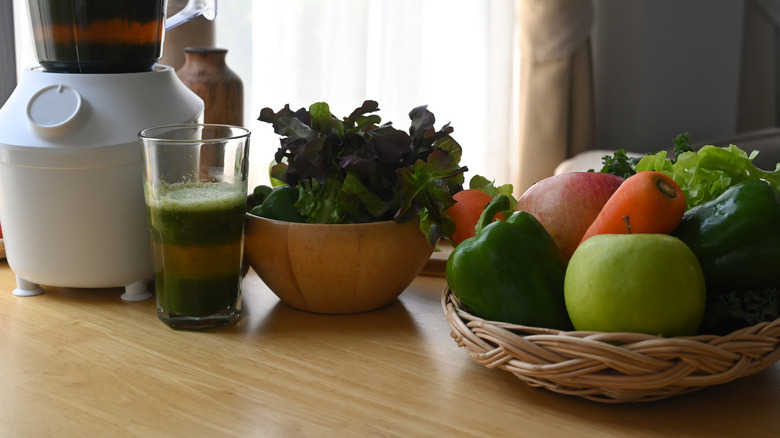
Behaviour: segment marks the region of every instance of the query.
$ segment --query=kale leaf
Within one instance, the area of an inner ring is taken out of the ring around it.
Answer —
[[[602,173],[608,173],[627,178],[633,175],[637,172],[637,166],[643,157],[629,157],[624,149],[620,149],[615,151],[613,155],[606,155],[602,157],[603,166],[600,171]],[[678,135],[673,141],[674,146],[673,155],[669,160],[669,164],[673,164],[677,161],[677,157],[686,152],[690,152],[694,149],[690,146],[689,135],[687,132]]]
[[[676,163],[678,157],[686,152],[694,152],[690,144],[689,133],[686,132],[679,135],[673,140],[674,147],[673,151],[674,155],[670,160],[672,164]]]
[[[739,329],[757,324],[764,321],[772,321],[780,317],[780,288],[762,290],[732,291],[725,293],[708,294],[703,322],[699,332],[710,334],[724,335]]]
[[[639,158],[634,158],[627,156],[625,149],[620,149],[615,151],[613,155],[607,155],[602,158],[603,168],[599,171],[602,173],[608,173],[619,176],[624,178],[628,178],[636,173],[636,165],[639,161]]]

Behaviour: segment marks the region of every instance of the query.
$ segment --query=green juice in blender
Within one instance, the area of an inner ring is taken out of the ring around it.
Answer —
[[[232,311],[238,304],[240,297],[244,220],[246,208],[246,196],[234,186],[217,183],[180,183],[157,188],[157,194],[153,197],[147,192],[147,205],[155,266],[163,267],[155,272],[156,291],[158,295],[159,312],[171,318],[179,316],[197,317]]]

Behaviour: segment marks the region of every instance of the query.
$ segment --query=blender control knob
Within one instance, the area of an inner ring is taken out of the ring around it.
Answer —
[[[66,135],[79,125],[80,116],[83,112],[84,107],[81,95],[72,87],[62,84],[48,85],[41,89],[32,96],[27,106],[27,118],[33,130],[38,136],[48,138]]]

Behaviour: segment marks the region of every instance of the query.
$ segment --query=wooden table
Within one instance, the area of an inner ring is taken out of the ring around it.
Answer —
[[[606,405],[530,387],[506,372],[481,367],[453,342],[439,300],[445,280],[421,275],[390,307],[365,314],[338,316],[304,313],[281,304],[252,271],[245,280],[244,317],[235,327],[209,332],[172,331],[157,319],[153,301],[122,302],[119,289],[81,290],[47,287],[44,295],[22,298],[11,295],[15,278],[5,262],[0,262],[0,437],[126,436],[162,437],[282,436],[517,437],[779,437],[780,429],[780,363],[762,373],[732,383],[649,404]]]

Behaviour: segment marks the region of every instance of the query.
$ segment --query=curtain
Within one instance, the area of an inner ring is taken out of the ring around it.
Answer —
[[[269,125],[255,121],[262,107],[278,110],[288,103],[294,110],[319,101],[328,102],[334,114],[343,118],[366,99],[376,100],[380,106],[379,115],[400,129],[409,129],[408,111],[423,104],[436,115],[436,128],[450,122],[454,129],[453,137],[464,147],[462,163],[470,168],[465,178],[480,174],[503,184],[509,182],[514,155],[513,136],[516,127],[514,88],[515,81],[514,62],[515,0],[261,0],[251,2],[251,74],[245,78],[245,87],[249,92],[246,114],[253,133],[253,159],[264,164],[270,162],[279,142]],[[217,41],[228,30],[217,17]]]
[[[554,174],[556,166],[564,160],[580,152],[593,148],[595,143],[595,124],[590,41],[590,34],[594,19],[593,2],[582,0],[522,0],[518,20],[521,36],[519,41],[521,57],[519,112],[519,166],[515,182],[517,191],[522,192],[536,182]]]
[[[773,0],[746,0],[745,5],[740,82],[738,102],[737,132],[746,132],[780,126],[780,69],[777,64],[780,59],[780,2]]]

